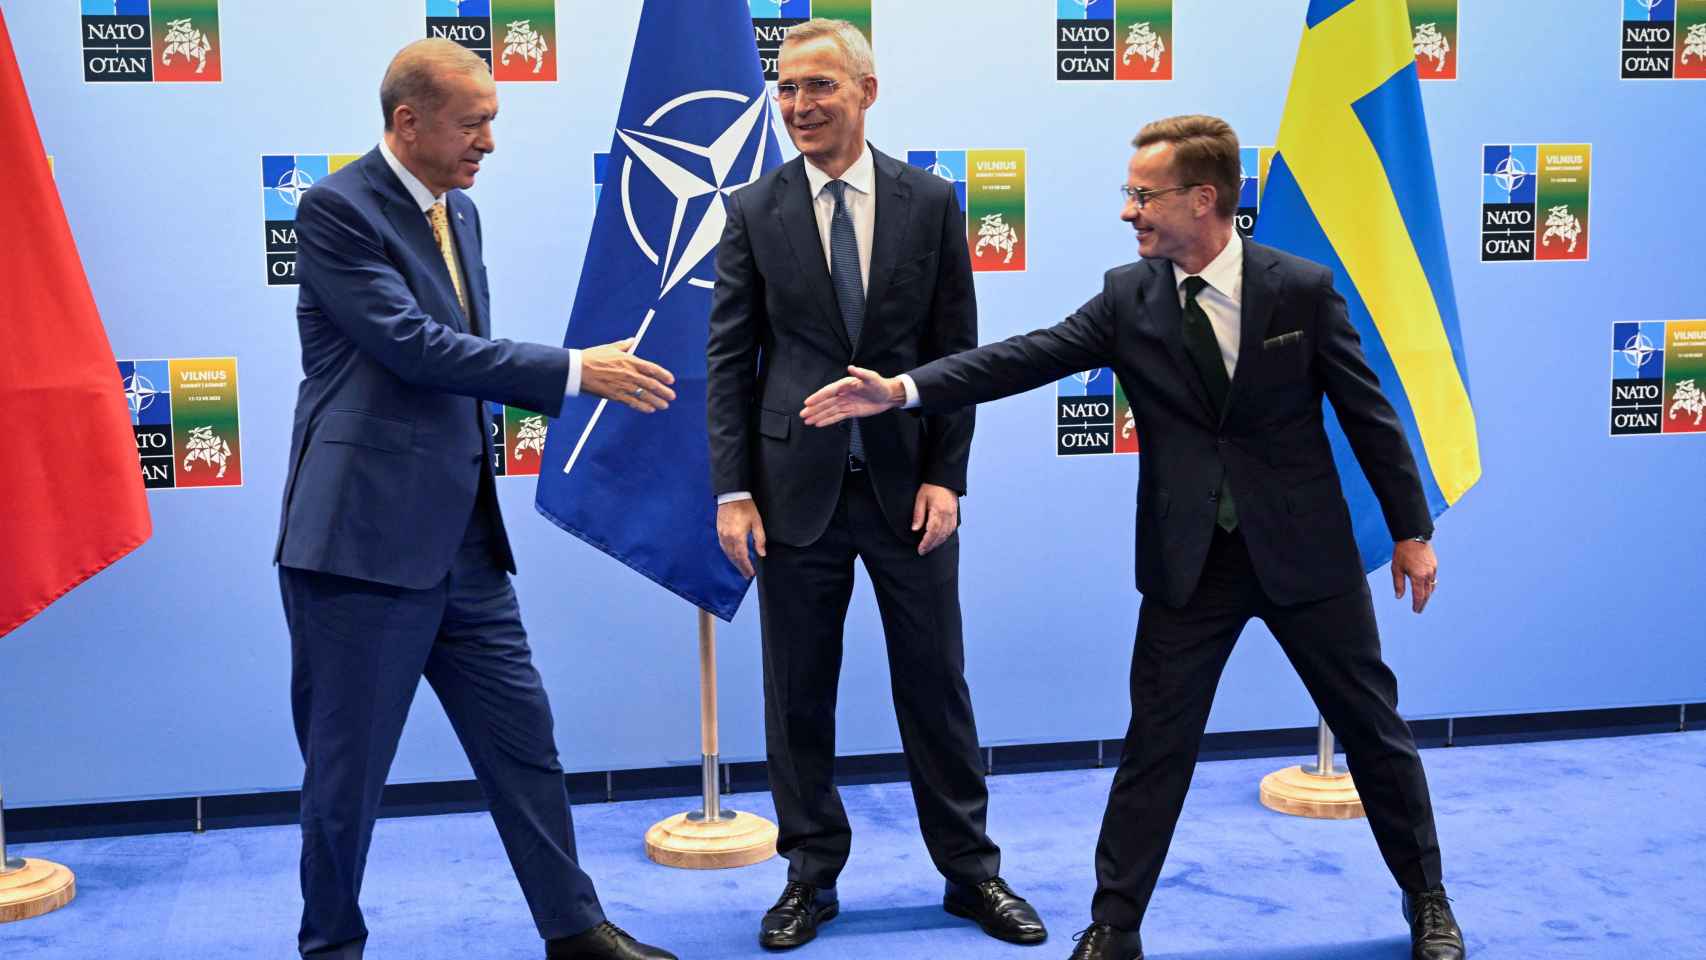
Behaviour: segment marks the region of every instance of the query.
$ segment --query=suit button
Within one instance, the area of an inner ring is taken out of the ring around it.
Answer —
[[[1208,499],[1211,503],[1217,501],[1218,497],[1218,490],[1211,490],[1208,495]]]

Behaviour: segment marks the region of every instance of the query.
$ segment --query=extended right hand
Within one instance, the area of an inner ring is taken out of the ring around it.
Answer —
[[[668,385],[674,382],[673,374],[661,366],[633,355],[634,337],[581,350],[581,390],[602,397],[622,403],[643,413],[650,413],[665,409],[676,395]]]
[[[749,536],[759,557],[767,556],[765,534],[762,522],[754,501],[750,498],[719,504],[717,514],[717,533],[721,548],[732,564],[748,579],[756,576],[748,551]]]
[[[850,375],[825,386],[806,398],[800,415],[806,424],[816,427],[826,427],[850,418],[871,416],[902,405],[906,399],[905,387],[898,377],[886,378],[876,372],[856,366],[848,366]]]

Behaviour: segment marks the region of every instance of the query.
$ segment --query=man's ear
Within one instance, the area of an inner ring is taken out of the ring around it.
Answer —
[[[878,92],[878,82],[876,76],[872,75],[861,79],[861,85],[864,92],[863,108],[867,109],[873,105],[877,98]]]

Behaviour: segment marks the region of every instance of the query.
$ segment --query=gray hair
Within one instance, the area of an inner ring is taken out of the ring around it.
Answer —
[[[444,38],[429,38],[412,42],[401,49],[392,60],[381,83],[380,96],[386,132],[392,129],[393,117],[397,107],[406,104],[424,114],[432,114],[442,107],[448,96],[440,81],[447,74],[489,74],[489,67],[479,55],[455,42]]]
[[[832,37],[842,53],[843,61],[850,75],[855,78],[874,75],[874,55],[869,41],[858,28],[846,20],[823,18],[812,18],[788,28],[782,44],[800,43],[824,37]]]

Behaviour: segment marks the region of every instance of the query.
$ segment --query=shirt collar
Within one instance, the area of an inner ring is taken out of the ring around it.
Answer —
[[[1239,231],[1235,227],[1231,232],[1231,238],[1216,257],[1198,275],[1215,291],[1234,301],[1240,301],[1243,271],[1243,244]],[[1180,287],[1189,275],[1175,263],[1173,267],[1176,287]]]
[[[379,149],[386,163],[402,183],[406,190],[419,207],[422,213],[426,213],[438,200],[424,184],[410,171],[402,163],[391,150],[386,142],[382,139],[379,144]]]
[[[871,150],[868,144],[862,144],[860,157],[838,178],[846,183],[853,189],[868,196],[874,194],[874,163]],[[815,198],[821,194],[824,187],[832,178],[805,158],[804,165],[811,196]]]

